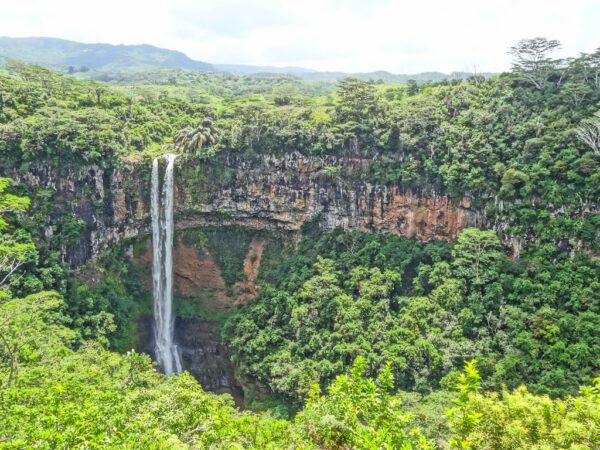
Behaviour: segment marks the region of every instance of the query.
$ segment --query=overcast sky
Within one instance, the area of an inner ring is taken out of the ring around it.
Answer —
[[[339,70],[348,72],[386,70],[397,73],[432,71],[501,71],[509,67],[508,48],[520,39],[541,36],[560,40],[563,45],[562,54],[573,56],[582,51],[589,52],[600,46],[600,0],[345,0],[210,0],[5,0],[0,15],[0,35],[17,37],[34,36],[56,37],[92,43],[133,44],[145,43],[182,51],[192,58],[213,63],[292,65],[322,70]]]

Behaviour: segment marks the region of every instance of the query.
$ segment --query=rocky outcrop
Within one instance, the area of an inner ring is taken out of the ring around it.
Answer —
[[[266,244],[266,240],[258,238],[260,239],[254,239],[250,242],[248,252],[244,260],[243,272],[245,280],[236,282],[236,296],[240,304],[257,295],[258,288],[254,283],[258,275],[263,252]]]
[[[175,333],[175,341],[180,354],[183,368],[198,380],[204,390],[220,393],[229,393],[234,398],[236,405],[242,406],[244,401],[244,392],[242,387],[236,379],[229,349],[226,343],[222,339],[218,328],[219,324],[214,321],[195,319],[188,319],[176,318],[174,327]],[[136,349],[155,358],[153,326],[153,319],[150,315],[139,318],[137,325],[139,344]]]

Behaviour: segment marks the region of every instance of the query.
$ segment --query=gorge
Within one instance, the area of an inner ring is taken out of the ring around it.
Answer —
[[[269,239],[282,235],[294,242],[299,238],[303,224],[314,221],[324,229],[340,228],[378,233],[391,233],[427,242],[439,239],[452,240],[465,227],[484,224],[482,210],[474,208],[468,198],[456,201],[431,192],[407,191],[328,176],[327,167],[344,167],[351,171],[367,165],[370,160],[348,151],[346,155],[338,157],[314,157],[293,153],[248,160],[236,157],[228,157],[211,164],[190,163],[184,156],[125,161],[116,169],[105,169],[95,166],[82,167],[78,170],[31,164],[27,174],[9,173],[15,180],[38,188],[55,190],[53,212],[47,219],[46,230],[63,220],[65,211],[83,222],[80,240],[72,245],[64,245],[62,258],[75,269],[94,261],[106,249],[122,241],[145,240],[151,235],[152,244],[139,262],[141,268],[152,268],[152,284],[147,286],[154,294],[154,326],[147,315],[139,320],[137,349],[153,356],[166,374],[188,370],[209,390],[231,393],[239,404],[243,401],[243,392],[230,360],[229,350],[220,335],[218,321],[170,317],[172,280],[166,267],[171,257],[168,242],[173,240],[173,233],[212,227],[222,228],[239,227],[253,233],[263,233]],[[255,289],[229,291],[210,252],[186,247],[177,239],[174,243],[176,255],[174,259],[175,287],[178,296],[197,296],[198,289],[215,300],[210,302],[209,311],[233,311],[256,293]],[[160,173],[165,175],[160,191]],[[169,221],[169,211],[172,207],[173,219]],[[250,265],[251,252],[246,257]]]
[[[426,242],[455,239],[462,229],[470,227],[505,227],[505,221],[487,222],[485,202],[467,197],[457,200],[432,192],[379,185],[330,174],[329,168],[342,168],[349,173],[366,166],[371,160],[348,150],[339,156],[308,156],[295,152],[249,159],[228,155],[209,163],[192,162],[184,154],[168,164],[165,158],[134,158],[124,161],[117,169],[103,169],[97,166],[82,167],[76,170],[66,167],[59,168],[41,164],[31,164],[26,175],[16,171],[5,174],[22,183],[39,188],[55,190],[53,211],[46,220],[45,229],[50,230],[64,219],[65,211],[82,222],[81,240],[62,247],[62,259],[75,269],[91,263],[107,249],[121,242],[146,242],[151,235],[155,243],[168,238],[164,232],[155,235],[157,223],[166,224],[164,214],[159,221],[154,201],[162,197],[163,208],[173,207],[173,230],[175,234],[196,230],[238,227],[267,241],[281,235],[293,243],[298,241],[303,225],[313,222],[323,229],[335,228],[393,234]],[[194,375],[206,389],[233,394],[237,404],[244,404],[244,390],[259,390],[252,381],[239,377],[230,358],[230,349],[220,335],[221,322],[200,316],[194,318],[168,317],[168,313],[158,310],[156,327],[150,315],[143,315],[137,323],[135,348],[147,353],[160,362],[165,349],[177,347],[182,360],[172,359],[171,369],[161,363],[164,373],[179,372],[178,365]],[[178,237],[174,242],[175,251],[173,267],[176,295],[187,303],[208,297],[207,310],[211,315],[234,311],[256,293],[245,294],[226,285],[213,255],[203,247],[193,248],[193,240],[185,245]],[[144,270],[150,269],[157,254],[164,262],[167,256],[163,245],[146,247],[144,243],[145,256],[138,265]],[[165,291],[166,273],[146,287],[155,293]],[[170,207],[164,199],[168,174],[173,179],[173,202]],[[158,172],[165,173],[162,196],[158,190]],[[523,238],[505,243],[518,250]],[[169,331],[169,323],[176,329],[172,336]],[[163,300],[169,301],[167,294],[161,294]]]

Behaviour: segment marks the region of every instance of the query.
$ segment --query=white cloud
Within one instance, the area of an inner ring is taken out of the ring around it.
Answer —
[[[445,0],[402,1],[394,0],[306,0],[300,1],[278,0],[199,0],[106,0],[102,2],[63,0],[20,0],[3,7],[0,23],[0,34],[10,36],[50,36],[83,41],[133,44],[146,43],[182,51],[195,59],[217,63],[237,63],[305,66],[321,70],[367,71],[382,69],[398,73],[410,73],[434,70],[448,71],[459,70],[500,71],[509,67],[508,47],[522,38],[540,36],[558,39],[563,43],[563,55],[574,55],[580,51],[590,51],[600,46],[600,36],[597,32],[597,20],[600,16],[600,2],[596,0],[573,0],[569,3],[556,0],[456,0],[452,2]]]

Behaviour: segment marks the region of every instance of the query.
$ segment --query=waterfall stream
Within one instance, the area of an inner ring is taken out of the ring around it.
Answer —
[[[153,159],[151,185],[151,206],[152,228],[153,258],[153,284],[155,345],[156,359],[160,368],[168,376],[182,371],[181,360],[176,346],[174,342],[174,320],[172,306],[173,272],[173,259],[172,252],[174,228],[173,215],[173,180],[174,162],[177,155],[168,154],[164,156],[167,161],[162,190],[162,198],[160,194],[159,165],[158,158]]]

